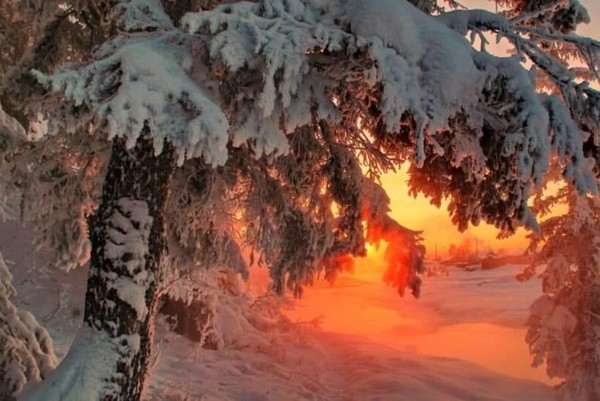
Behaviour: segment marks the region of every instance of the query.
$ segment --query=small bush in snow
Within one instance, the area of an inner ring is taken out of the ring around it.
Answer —
[[[55,367],[56,361],[51,340],[46,330],[40,326],[33,315],[28,312],[20,310],[12,303],[11,297],[15,295],[15,290],[11,283],[12,277],[0,253],[0,399],[4,401],[15,400],[27,382],[39,382]]]

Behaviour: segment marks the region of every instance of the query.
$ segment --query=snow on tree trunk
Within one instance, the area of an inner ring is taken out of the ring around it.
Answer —
[[[136,399],[142,388],[151,331],[149,320],[155,308],[156,283],[162,251],[162,213],[171,152],[184,167],[195,159],[215,167],[231,164],[222,170],[237,173],[223,178],[223,194],[247,192],[248,207],[231,210],[247,212],[248,229],[243,235],[261,261],[269,265],[277,290],[291,289],[297,294],[321,272],[331,278],[346,265],[345,253],[364,254],[364,237],[360,219],[363,203],[369,196],[358,161],[367,163],[370,179],[404,161],[412,161],[410,186],[413,194],[424,193],[438,206],[447,198],[452,219],[462,230],[483,220],[496,225],[504,236],[522,225],[539,228],[527,202],[533,188],[541,183],[554,155],[562,162],[563,177],[582,193],[598,193],[588,154],[595,155],[600,136],[597,117],[600,94],[583,82],[552,53],[568,45],[569,52],[588,63],[589,74],[596,70],[598,42],[568,34],[584,17],[585,10],[573,0],[558,24],[530,0],[504,0],[514,11],[500,15],[478,10],[443,11],[434,0],[289,0],[177,2],[150,0],[83,1],[66,20],[80,26],[90,14],[99,15],[101,31],[111,32],[92,55],[80,50],[81,63],[32,65],[19,71],[61,96],[44,96],[44,102],[32,101],[32,110],[42,111],[36,135],[55,135],[68,141],[100,126],[117,143],[92,236],[93,256],[84,329],[69,362],[57,378],[57,395],[39,395],[43,400]],[[392,249],[388,255],[389,277],[401,291],[407,285],[417,294],[423,254],[418,233],[387,223],[388,198],[374,218],[388,239],[400,238],[411,245],[407,250]],[[512,43],[517,53],[532,62],[551,84],[553,96],[536,92],[535,69],[526,72],[518,58],[496,57],[483,50],[487,41],[482,36],[480,52],[464,38],[469,31],[474,39],[487,30]],[[189,238],[209,237],[211,244],[225,244],[211,237],[224,224],[211,227],[212,220]],[[59,392],[89,381],[100,395],[86,397],[71,388],[67,397]],[[155,158],[149,140],[141,139],[132,155],[124,150],[150,131],[154,136],[154,150],[168,155]],[[187,241],[185,231],[182,242],[192,261],[205,242]],[[65,49],[77,49],[80,41],[70,34],[65,36]],[[3,99],[29,86],[17,81],[17,91],[0,90]],[[582,149],[582,141],[589,136],[592,149]],[[130,244],[134,247],[127,251],[109,244]],[[48,48],[42,39],[34,55]],[[174,149],[162,151],[163,141],[171,143]],[[86,372],[70,375],[69,366]],[[427,15],[419,10],[440,12],[440,16]],[[340,216],[332,212],[332,205],[340,206]],[[57,38],[50,28],[43,37]],[[214,219],[226,221],[217,210]],[[169,216],[182,213],[176,207]]]
[[[148,369],[153,331],[153,317],[157,307],[160,282],[163,274],[161,260],[166,250],[164,219],[164,211],[169,181],[175,166],[173,147],[166,143],[161,154],[156,157],[152,139],[147,132],[138,139],[135,148],[128,150],[123,139],[115,139],[99,209],[90,224],[90,238],[92,246],[91,264],[85,303],[84,325],[64,362],[27,400],[64,401],[135,401],[140,399]]]
[[[56,357],[54,353],[51,340],[46,330],[40,326],[33,315],[28,312],[20,310],[12,303],[11,298],[16,292],[12,284],[12,277],[0,253],[0,400],[9,401],[15,400],[27,382],[39,382],[56,366]]]

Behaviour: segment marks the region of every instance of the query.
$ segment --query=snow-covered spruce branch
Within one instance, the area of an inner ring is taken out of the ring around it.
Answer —
[[[600,50],[600,42],[589,38],[583,38],[573,34],[562,34],[554,33],[538,28],[519,25],[501,15],[483,10],[458,10],[442,14],[438,17],[451,28],[465,34],[470,30],[488,30],[506,38],[515,45],[517,50],[526,54],[534,64],[542,69],[553,78],[556,84],[567,84],[575,79],[564,65],[539,47],[537,40],[556,41],[573,44],[577,46],[582,54],[588,61],[588,66],[592,71],[596,71],[598,58],[589,55],[597,55]],[[530,34],[532,38],[523,38],[518,32]]]
[[[525,26],[513,25],[514,32],[527,33],[532,39],[528,43],[530,46],[537,41],[542,41],[546,43],[551,42],[557,42],[570,44],[575,46],[588,67],[593,74],[596,81],[600,82],[600,77],[598,71],[598,67],[600,63],[599,54],[600,56],[600,42],[590,38],[582,37],[572,34],[560,34],[549,32],[543,29]],[[523,40],[523,36],[518,35]],[[518,38],[513,38],[514,42]]]
[[[488,30],[508,39],[519,53],[526,56],[531,62],[548,76],[553,84],[557,87],[562,95],[562,99],[574,119],[578,121],[581,128],[590,133],[596,138],[600,138],[600,92],[590,87],[587,82],[578,82],[573,71],[569,70],[563,63],[541,48],[537,40],[544,40],[559,41],[576,45],[587,63],[587,67],[596,79],[598,78],[597,66],[600,49],[600,42],[586,38],[580,38],[575,35],[564,35],[537,30],[532,33],[528,27],[516,25],[501,15],[481,10],[460,10],[447,13],[438,17],[451,28],[465,34],[469,31]],[[524,37],[518,32],[532,34],[530,38]]]
[[[548,41],[555,41],[569,43],[579,46],[592,49],[596,52],[600,51],[600,42],[592,38],[579,36],[574,34],[564,34],[549,32],[547,30],[540,28],[513,24],[511,27],[514,31],[530,34],[537,39]]]
[[[570,0],[558,0],[551,3],[547,5],[543,5],[533,11],[522,13],[510,18],[510,21],[515,24],[523,24],[548,14],[551,14],[564,8],[569,5]]]
[[[73,102],[96,110],[96,116],[113,128],[115,135],[126,135],[131,143],[146,117],[151,116],[149,127],[160,133],[171,132],[181,161],[196,155],[225,158],[225,142],[230,139],[234,146],[250,145],[259,154],[286,153],[289,149],[288,135],[299,127],[309,124],[315,119],[335,121],[338,141],[349,148],[357,143],[368,159],[385,168],[391,159],[410,156],[421,165],[432,148],[432,157],[447,152],[456,167],[468,159],[475,159],[480,181],[486,164],[481,147],[473,138],[486,126],[493,126],[503,138],[506,134],[503,120],[514,106],[528,111],[512,117],[509,125],[518,132],[506,138],[505,155],[519,154],[519,164],[510,168],[518,173],[511,188],[521,190],[514,217],[532,223],[525,201],[531,180],[539,182],[548,160],[547,113],[525,73],[514,60],[502,60],[476,55],[460,35],[451,35],[429,17],[403,2],[380,1],[369,5],[356,1],[325,6],[315,3],[268,1],[264,3],[226,4],[201,13],[188,14],[183,22],[193,36],[187,36],[163,24],[142,39],[138,33],[116,38],[99,52],[97,61],[75,73],[66,71],[41,80],[65,91]],[[356,97],[342,97],[339,82],[323,78],[323,72],[315,68],[314,54],[336,55],[337,60],[360,58],[371,60],[370,68],[364,70],[363,63],[347,63],[339,68],[363,74],[364,88],[357,88],[361,93],[347,91],[348,95],[361,94],[364,104],[356,106]],[[189,117],[190,125],[204,124],[209,113],[190,97],[189,90],[211,101],[218,115],[229,116],[235,110],[232,120],[220,119],[225,124],[206,124],[215,130],[193,132],[182,123],[173,130],[173,110],[179,110]],[[516,90],[502,102],[496,124],[480,95],[493,80]],[[465,127],[455,130],[457,142],[470,144],[471,150],[464,152],[453,146],[442,147],[438,131],[458,114],[464,114]],[[256,77],[249,86],[230,94],[207,90],[208,73],[216,74],[222,82],[238,84],[237,76],[244,74]],[[189,64],[194,48],[207,46],[213,67],[208,71],[196,71]],[[144,64],[150,61],[164,70],[152,72],[124,57],[125,49],[136,50]],[[137,89],[150,95],[151,103],[131,108]],[[159,86],[171,72],[185,85]],[[409,135],[406,143],[390,140],[390,134],[405,130]],[[583,156],[575,155],[573,172],[584,174]],[[431,52],[422,50],[449,51],[441,66]],[[370,129],[380,137],[373,141],[361,134],[362,128]],[[388,14],[396,16],[382,24],[373,22]],[[401,26],[404,33],[398,37],[389,34]],[[490,14],[480,14],[479,20],[493,20]],[[118,91],[112,98],[106,95],[116,86]],[[468,211],[477,222],[478,209]],[[81,89],[92,83],[88,96]],[[147,47],[151,48],[152,57],[145,58]],[[145,74],[131,73],[142,67]],[[365,124],[359,128],[355,122],[360,119]],[[380,155],[396,157],[388,160]],[[255,32],[249,39],[246,32]],[[415,124],[406,124],[412,117]]]
[[[97,60],[77,71],[67,70],[48,76],[37,71],[32,71],[39,81],[57,91],[61,91],[77,107],[85,106],[95,110],[98,121],[107,125],[109,139],[119,136],[125,137],[130,148],[145,127],[160,136],[154,142],[158,154],[166,137],[175,145],[180,165],[186,158],[201,157],[214,165],[223,163],[226,157],[226,134],[228,130],[227,118],[205,90],[192,81],[187,73],[192,67],[191,55],[184,46],[175,44],[185,39],[174,32],[142,35],[132,34],[119,38],[100,49]]]

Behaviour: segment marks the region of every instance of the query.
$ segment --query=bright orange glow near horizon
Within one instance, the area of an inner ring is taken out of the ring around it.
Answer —
[[[466,240],[471,240],[478,249],[480,255],[490,250],[499,251],[503,250],[509,252],[523,252],[527,247],[529,241],[525,238],[527,231],[520,228],[517,233],[511,237],[501,240],[496,238],[499,231],[493,226],[483,222],[477,227],[470,226],[466,231],[461,233],[451,221],[447,209],[447,202],[442,203],[442,207],[438,208],[431,204],[425,196],[420,195],[413,199],[408,193],[406,168],[402,168],[399,172],[386,174],[381,177],[381,183],[390,198],[391,216],[401,224],[413,230],[423,230],[424,245],[427,249],[427,258],[434,258],[437,250],[438,256],[443,257],[452,243],[457,245]]]

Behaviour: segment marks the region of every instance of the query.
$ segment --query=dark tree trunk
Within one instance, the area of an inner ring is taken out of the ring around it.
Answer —
[[[139,137],[134,148],[127,150],[123,139],[115,139],[104,185],[101,203],[96,214],[90,222],[91,260],[85,303],[84,325],[96,331],[103,332],[110,339],[121,346],[120,358],[113,371],[114,375],[105,379],[112,390],[99,395],[98,399],[104,401],[135,401],[140,399],[147,374],[152,342],[152,323],[158,300],[158,293],[162,276],[161,260],[166,250],[164,212],[170,179],[174,169],[174,151],[171,145],[166,143],[161,154],[155,157],[152,140],[148,134]],[[144,223],[146,232],[145,249],[127,247],[128,226],[134,234],[142,232]],[[127,204],[141,206],[147,213],[146,224],[137,212],[128,209]],[[135,298],[135,288],[143,296],[142,305]],[[123,252],[115,254],[115,247]]]
[[[23,401],[140,401],[150,362],[154,315],[158,305],[159,291],[163,276],[162,259],[166,251],[164,215],[170,180],[175,168],[174,148],[165,142],[161,155],[155,156],[152,138],[147,132],[139,137],[133,149],[127,149],[125,140],[115,138],[98,212],[89,222],[92,251],[85,303],[84,321],[81,329],[64,360],[40,385],[24,397]]]

